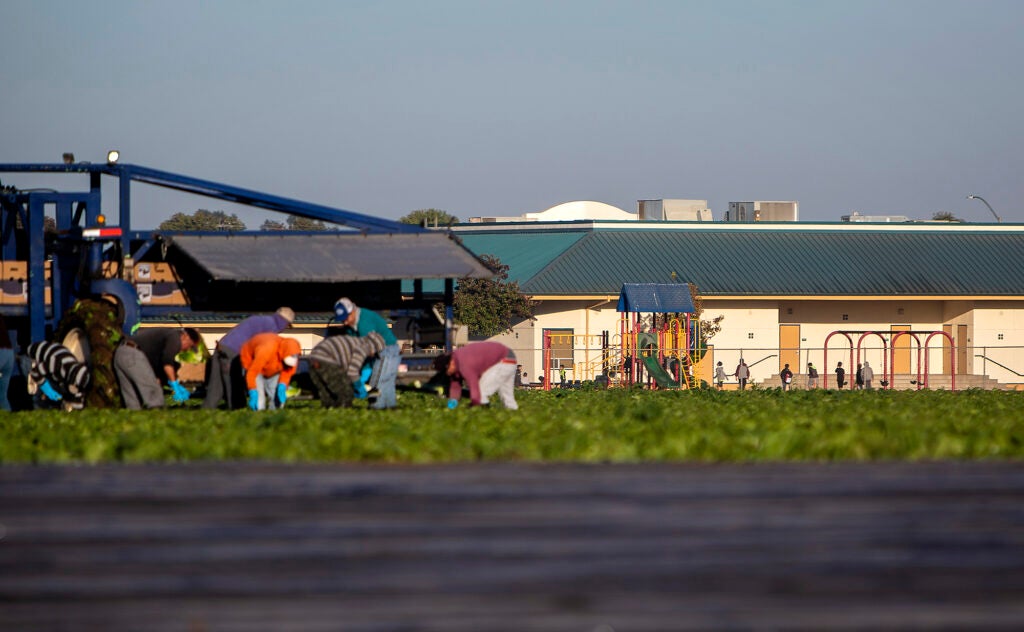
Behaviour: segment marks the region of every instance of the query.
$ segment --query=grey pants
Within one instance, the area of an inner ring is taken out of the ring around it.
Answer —
[[[165,400],[161,383],[154,373],[152,368],[145,354],[136,347],[123,344],[115,350],[113,361],[114,369],[126,408],[133,410],[140,410],[144,408],[159,408],[164,406]]]
[[[225,401],[229,410],[233,410],[236,406],[233,379],[233,365],[238,357],[238,353],[225,347],[218,346],[208,361],[209,361],[206,389],[206,395],[203,402],[203,409],[216,409],[221,400]]]

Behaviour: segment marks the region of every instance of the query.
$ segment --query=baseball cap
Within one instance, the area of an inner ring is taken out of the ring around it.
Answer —
[[[354,310],[356,306],[351,300],[346,297],[342,297],[334,304],[335,320],[344,322]]]

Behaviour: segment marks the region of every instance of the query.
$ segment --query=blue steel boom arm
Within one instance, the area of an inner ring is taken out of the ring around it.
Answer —
[[[126,232],[131,230],[130,211],[130,182],[134,181],[269,210],[347,226],[369,233],[399,233],[422,232],[422,228],[417,226],[278,196],[150,168],[128,164],[95,164],[87,163],[53,164],[0,164],[0,172],[88,173],[114,176],[120,179],[120,226]]]
[[[45,243],[43,225],[45,205],[56,206],[57,240],[82,240],[84,230],[102,225],[101,176],[108,175],[119,179],[119,239],[124,253],[129,253],[129,239],[141,237],[146,241],[143,248],[152,245],[156,231],[134,233],[131,228],[131,185],[133,181],[302,217],[343,225],[364,233],[419,233],[425,230],[416,226],[195,178],[130,164],[96,164],[85,162],[66,163],[0,163],[0,173],[40,173],[89,174],[89,191],[73,193],[37,190],[21,191],[9,186],[0,190],[2,241],[0,259],[15,257],[16,247],[14,236],[17,215],[21,218],[27,232],[28,298],[25,308],[31,341],[43,339],[46,328],[58,322],[62,312],[75,298],[76,288],[70,274],[58,274],[73,267],[73,262],[57,252],[53,268],[54,275],[52,308],[48,316],[44,299]],[[99,278],[102,244],[89,239],[86,245],[90,275],[95,279],[93,292],[102,287],[108,292],[114,284],[128,285],[118,280]]]

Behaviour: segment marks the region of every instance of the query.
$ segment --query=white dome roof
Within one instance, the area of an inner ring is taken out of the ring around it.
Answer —
[[[604,220],[637,220],[637,214],[627,212],[611,205],[595,201],[573,201],[557,205],[539,213],[526,213],[525,217],[534,218],[540,221]]]

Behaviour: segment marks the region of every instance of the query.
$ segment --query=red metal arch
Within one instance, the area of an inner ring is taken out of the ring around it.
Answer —
[[[895,381],[895,363],[896,341],[903,335],[909,335],[917,342],[917,351],[918,355],[917,362],[917,390],[922,389],[921,364],[922,344],[916,333],[911,331],[898,331],[892,337],[890,344],[890,361],[889,388],[891,388]]]
[[[829,372],[828,355],[828,343],[832,336],[838,334],[843,335],[848,341],[850,348],[849,350],[850,358],[848,366],[852,371],[854,354],[854,347],[852,339],[847,331],[837,331],[832,332],[826,337],[824,345],[824,354],[823,365],[824,373],[822,377],[823,379],[823,388],[828,390],[828,376]]]
[[[950,344],[950,360],[951,382],[951,391],[956,391],[956,386],[955,343],[952,336],[948,333],[944,331],[934,331],[925,339],[925,387],[928,387],[929,363],[929,355],[927,352],[928,345],[933,337],[937,335],[942,335],[946,337]]]
[[[858,339],[857,346],[857,352],[856,356],[858,365],[860,362],[860,354],[864,338],[871,335],[877,335],[882,342],[883,347],[882,350],[883,365],[881,374],[884,380],[887,373],[887,357],[886,352],[887,346],[887,341],[883,332],[873,331],[868,331],[863,333]]]

